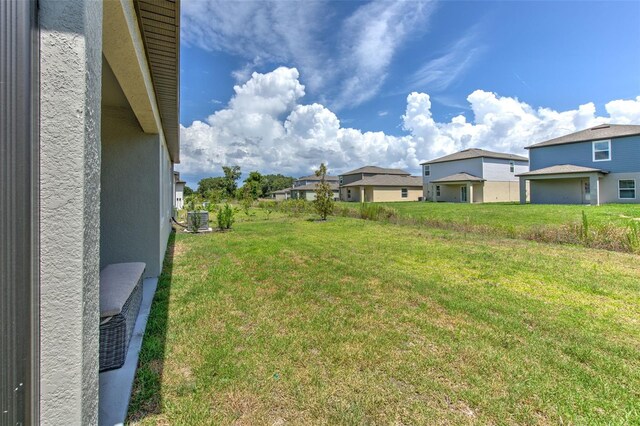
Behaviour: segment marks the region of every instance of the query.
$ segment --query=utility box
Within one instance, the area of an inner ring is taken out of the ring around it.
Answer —
[[[197,232],[203,232],[209,230],[209,211],[189,211],[187,214],[187,230],[193,232],[197,226]]]

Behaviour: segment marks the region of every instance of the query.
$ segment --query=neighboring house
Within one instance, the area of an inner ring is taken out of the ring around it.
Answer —
[[[179,162],[179,1],[161,0],[7,0],[0,2],[0,82],[0,108],[5,119],[0,127],[0,172],[4,189],[0,198],[0,209],[9,220],[0,221],[0,342],[0,411],[3,424],[96,425],[105,408],[99,376],[100,268],[116,262],[146,262],[146,278],[159,276],[171,230],[173,165]],[[128,388],[119,391],[128,397]]]
[[[378,202],[405,201],[418,201],[422,194],[422,180],[420,177],[412,176],[408,172],[398,169],[383,168],[375,166],[366,166],[344,173],[339,176],[339,195],[341,201]]]
[[[286,200],[290,198],[290,192],[291,188],[288,188],[280,190],[274,191],[270,193],[271,197],[270,198],[274,199],[277,201],[282,201]]]
[[[424,199],[430,201],[458,202],[467,203],[498,202],[519,201],[519,181],[517,174],[529,171],[528,158],[508,153],[499,153],[476,148],[472,148],[422,163],[423,169]]]
[[[183,209],[184,205],[184,189],[186,182],[181,180],[179,172],[174,172],[174,207],[177,209]]]
[[[316,199],[316,186],[320,181],[320,177],[314,175],[302,177],[294,181],[291,189],[290,190],[290,198],[295,199],[303,199],[308,201],[312,201]],[[325,180],[330,186],[336,200],[339,198],[338,177],[336,176],[326,176]]]
[[[615,125],[604,124],[532,145],[528,147],[530,160],[531,171],[520,174],[520,201],[525,204],[527,193],[525,184],[529,183],[531,203],[546,204],[585,204],[598,205],[602,203],[640,203],[640,125]]]

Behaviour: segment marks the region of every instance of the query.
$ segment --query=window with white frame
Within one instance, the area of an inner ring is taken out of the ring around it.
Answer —
[[[404,198],[408,198],[408,189],[406,188],[402,188],[401,191],[401,197]]]
[[[600,141],[595,141],[592,143],[593,155],[593,162],[602,161],[607,161],[611,160],[611,140],[602,140]]]
[[[424,165],[424,176],[430,176],[430,166],[428,165]]]
[[[510,172],[513,173],[515,172],[515,165],[514,161],[510,161],[509,164],[510,168]]]
[[[441,190],[440,185],[436,185],[436,195],[438,198],[441,194]]]
[[[339,176],[339,184],[342,185],[343,183],[343,176]]]
[[[625,180],[619,180],[618,183],[619,195],[619,199],[636,199],[636,183],[634,179],[627,179]]]

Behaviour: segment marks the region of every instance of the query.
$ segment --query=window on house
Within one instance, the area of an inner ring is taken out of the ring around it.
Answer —
[[[593,151],[593,162],[600,161],[607,161],[611,160],[611,140],[604,140],[602,141],[595,141],[592,143]]]
[[[510,172],[513,173],[515,172],[515,163],[512,161],[511,160],[509,164],[510,166]]]
[[[401,197],[404,198],[408,198],[408,189],[406,188],[402,188],[401,191]]]
[[[339,184],[342,185],[343,183],[343,176],[339,176]]]
[[[636,185],[635,180],[631,179],[629,180],[618,180],[619,196],[620,199],[636,199]]]
[[[430,166],[428,165],[424,165],[424,176],[430,176]]]
[[[350,199],[351,197],[351,189],[348,189],[347,192],[347,198]]]
[[[441,194],[441,190],[440,185],[436,185],[436,195],[438,198]]]

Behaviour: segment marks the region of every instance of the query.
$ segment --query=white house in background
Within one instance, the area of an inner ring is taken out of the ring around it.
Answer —
[[[105,405],[99,377],[100,321],[100,270],[109,264],[121,262],[144,262],[147,277],[158,277],[171,231],[173,164],[179,162],[179,1],[163,0],[5,0],[0,3],[0,64],[0,110],[9,118],[0,127],[0,173],[5,191],[0,195],[0,209],[10,221],[0,221],[0,340],[9,343],[0,345],[0,415],[2,424],[97,425],[102,414],[113,415]],[[130,386],[117,389],[128,401]]]
[[[180,179],[180,175],[179,172],[174,172],[174,207],[177,209],[183,209],[184,205],[184,189],[186,182]]]
[[[603,124],[594,127],[532,145],[528,147],[531,164],[531,171],[520,174],[521,194],[521,203],[525,203],[527,198],[527,182],[530,188],[530,203],[549,204],[585,204],[598,205],[602,203],[640,203],[640,129],[640,125],[625,125]]]
[[[529,171],[529,160],[525,157],[513,154],[494,152],[476,148],[472,148],[422,163],[423,168],[424,200],[431,201],[459,202],[466,203],[498,202],[519,201],[519,181],[517,174]]]

